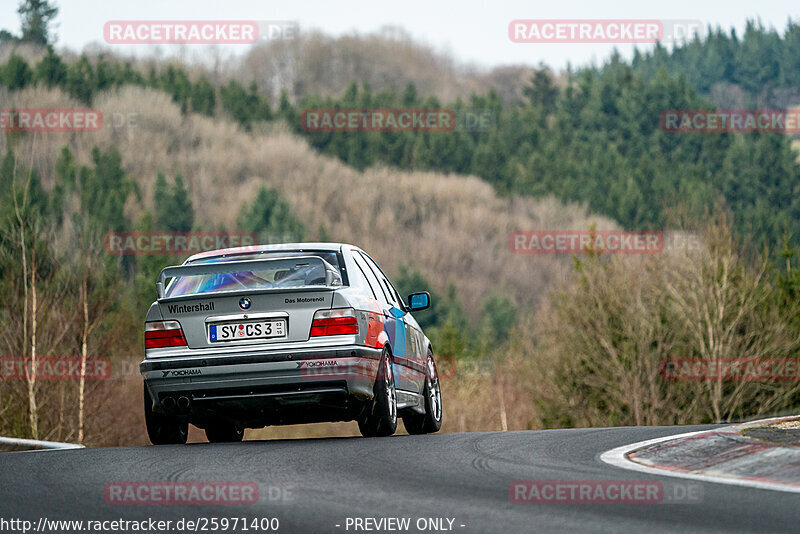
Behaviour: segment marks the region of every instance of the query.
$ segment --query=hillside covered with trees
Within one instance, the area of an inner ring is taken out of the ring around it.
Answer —
[[[790,25],[783,36],[750,23],[742,39],[713,31],[706,41],[695,41],[668,52],[659,46],[651,53],[636,55],[630,65],[614,55],[601,69],[585,69],[566,74],[566,86],[561,89],[547,69],[536,72],[524,90],[524,101],[508,104],[493,90],[449,103],[419,92],[414,84],[376,92],[355,79],[341,96],[307,96],[293,103],[285,90],[279,98],[268,97],[253,81],[247,88],[234,80],[215,87],[208,74],[174,64],[153,64],[141,71],[134,63],[103,55],[66,62],[52,50],[31,63],[12,53],[0,69],[0,80],[11,91],[31,86],[56,87],[89,106],[99,93],[130,85],[166,91],[185,113],[231,117],[249,131],[281,120],[322,153],[333,155],[357,169],[384,164],[400,169],[446,172],[479,176],[501,193],[540,197],[553,195],[565,202],[584,202],[591,211],[613,218],[628,229],[664,228],[676,223],[678,216],[698,221],[719,202],[733,211],[736,229],[771,247],[779,243],[784,233],[800,236],[800,171],[788,136],[777,134],[675,134],[660,130],[659,114],[666,109],[713,109],[708,93],[716,76],[697,73],[719,73],[718,83],[736,84],[751,95],[756,87],[766,90],[791,89],[797,70],[792,63],[799,54],[796,25]],[[457,115],[489,113],[492,126],[488,129],[459,128],[447,135],[435,132],[354,132],[312,133],[304,131],[299,120],[304,108],[452,108]],[[762,53],[767,44],[774,61],[761,62]]]
[[[177,61],[135,60],[104,53],[75,55],[55,49],[47,23],[57,14],[47,1],[25,0],[20,33],[0,32],[0,99],[5,107],[95,107],[108,119],[100,131],[73,133],[2,132],[0,149],[0,326],[7,331],[2,352],[15,355],[107,354],[120,369],[113,383],[91,385],[88,409],[110,404],[127,407],[119,413],[100,411],[78,431],[72,409],[73,384],[0,383],[0,393],[14,409],[0,412],[0,433],[108,444],[142,442],[140,414],[120,399],[142,394],[135,366],[141,350],[141,317],[154,296],[154,281],[160,269],[184,258],[163,256],[120,257],[103,253],[103,236],[110,231],[192,231],[233,230],[257,233],[259,240],[340,240],[361,245],[385,266],[402,293],[429,287],[435,305],[419,317],[440,356],[456,358],[458,375],[446,388],[453,429],[527,428],[571,425],[696,423],[788,409],[799,404],[797,384],[675,388],[656,379],[659,359],[676,351],[684,357],[720,356],[720,349],[760,357],[800,355],[800,279],[796,245],[800,230],[800,167],[788,136],[779,134],[674,134],[659,129],[663,109],[712,108],[722,83],[756,96],[763,87],[791,89],[799,43],[795,24],[783,36],[751,24],[742,38],[714,31],[707,40],[636,55],[630,63],[614,55],[600,68],[584,68],[555,77],[548,69],[513,69],[474,80],[453,70],[453,86],[437,87],[426,69],[420,80],[397,78],[397,85],[370,83],[386,65],[364,63],[351,80],[326,93],[319,89],[320,73],[301,72],[304,89],[250,83]],[[703,251],[675,251],[650,258],[552,257],[514,255],[507,249],[510,231],[554,229],[672,229],[699,235]],[[490,113],[489,129],[456,128],[453,132],[308,133],[299,124],[304,109],[319,108],[451,108],[458,113]],[[305,46],[362,46],[362,40],[385,54],[392,46],[367,39],[337,40],[315,36]],[[755,57],[768,44],[775,69],[754,69]],[[404,51],[428,62],[424,46],[406,42]],[[576,402],[587,409],[578,417],[567,412]],[[519,86],[520,72],[531,76]]]

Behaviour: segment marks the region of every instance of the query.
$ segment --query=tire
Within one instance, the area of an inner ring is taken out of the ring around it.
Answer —
[[[146,426],[149,438],[153,445],[178,444],[185,444],[188,436],[188,421],[183,421],[176,417],[155,413],[152,410],[152,399],[145,384],[144,389],[144,409]]]
[[[241,426],[233,422],[221,420],[210,422],[205,431],[206,436],[209,442],[213,443],[230,442],[240,442],[243,440],[244,430]]]
[[[369,402],[365,408],[365,412],[358,422],[360,433],[365,437],[380,437],[389,436],[395,433],[397,425],[397,411],[396,392],[393,373],[391,354],[388,349],[384,348],[375,383],[373,388],[374,396],[373,400]]]
[[[424,434],[437,432],[441,427],[443,410],[442,407],[441,392],[439,382],[438,373],[432,352],[429,349],[426,364],[426,377],[424,391],[423,391],[425,402],[425,414],[420,414],[414,413],[403,416],[403,422],[407,432],[410,434]]]

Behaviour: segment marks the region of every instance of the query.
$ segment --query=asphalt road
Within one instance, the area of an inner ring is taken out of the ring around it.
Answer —
[[[348,518],[410,517],[409,532],[417,532],[417,520],[429,518],[452,518],[452,532],[638,532],[795,532],[800,518],[800,498],[795,494],[654,476],[613,467],[598,460],[603,451],[629,443],[712,427],[653,427],[446,434],[381,438],[347,438],[300,440],[253,441],[236,444],[198,444],[176,446],[0,453],[0,518],[74,520],[154,519],[171,520],[218,517],[279,518],[279,532],[368,532],[348,524]],[[666,487],[682,483],[702,486],[700,502],[662,504],[516,504],[509,502],[509,484],[516,480],[661,480]],[[121,481],[249,481],[259,485],[259,500],[256,504],[232,506],[184,505],[108,505],[103,497],[105,485]]]

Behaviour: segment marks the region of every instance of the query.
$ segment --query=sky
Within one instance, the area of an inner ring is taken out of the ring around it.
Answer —
[[[571,44],[514,43],[509,39],[508,26],[513,19],[647,19],[697,21],[726,29],[735,28],[740,35],[747,19],[758,19],[782,32],[789,18],[800,22],[800,3],[796,1],[762,0],[758,2],[738,0],[675,0],[656,2],[641,0],[618,0],[613,3],[591,0],[406,0],[399,2],[376,0],[137,0],[133,2],[116,0],[54,0],[61,11],[56,19],[57,47],[80,51],[87,45],[100,44],[123,54],[148,55],[182,54],[201,58],[210,54],[235,55],[247,52],[248,45],[160,45],[158,52],[153,45],[108,45],[103,38],[103,25],[109,20],[222,20],[295,21],[302,30],[316,29],[330,35],[375,33],[388,26],[401,27],[415,39],[451,56],[459,62],[484,67],[513,64],[537,65],[542,63],[558,70],[565,68],[568,63],[577,66],[603,62],[617,48],[624,57],[630,57],[634,44]],[[0,0],[0,27],[16,34],[19,29],[18,0]],[[643,50],[653,45],[637,45]]]

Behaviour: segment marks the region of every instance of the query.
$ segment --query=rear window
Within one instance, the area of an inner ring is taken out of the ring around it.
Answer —
[[[276,253],[245,254],[220,258],[211,258],[198,260],[190,263],[192,265],[261,259],[288,259],[304,256],[318,256],[324,263],[312,262],[306,265],[300,264],[290,268],[278,263],[273,267],[268,264],[256,270],[242,270],[232,265],[230,272],[181,276],[172,280],[166,289],[165,296],[170,297],[197,294],[233,291],[249,289],[292,288],[314,286],[342,286],[342,279],[336,252],[326,252],[314,253],[306,251],[298,252],[282,252]]]

